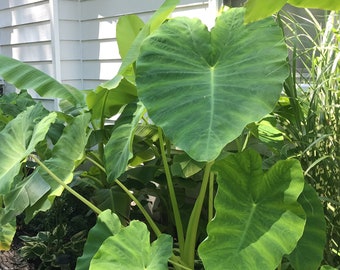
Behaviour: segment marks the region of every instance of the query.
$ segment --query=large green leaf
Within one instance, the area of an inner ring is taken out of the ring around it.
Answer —
[[[323,1],[317,0],[288,0],[287,3],[298,7],[309,8],[313,8],[329,10],[340,10],[340,1],[336,0],[321,0]]]
[[[3,222],[9,222],[9,220],[14,219],[18,215],[24,212],[27,207],[32,206],[40,200],[50,189],[50,187],[36,170],[28,177],[22,181],[18,183],[18,185],[13,188],[9,193],[4,196],[5,208],[5,213],[3,217]]]
[[[145,40],[141,49],[141,54],[137,61],[137,89],[140,99],[147,108],[150,118],[158,125],[162,127],[165,133],[174,144],[184,150],[194,159],[198,161],[209,161],[215,159],[226,144],[236,138],[247,124],[258,120],[272,110],[279,97],[282,88],[282,84],[288,73],[286,62],[287,53],[281,30],[271,18],[254,23],[245,25],[243,20],[245,9],[241,8],[235,8],[222,13],[217,19],[215,27],[209,32],[199,19],[179,18],[173,19],[164,24]]]
[[[109,210],[105,210],[100,214],[98,216],[96,225],[90,230],[84,247],[83,254],[77,261],[76,270],[88,270],[91,262],[92,258],[98,250],[102,244],[107,238],[116,234],[120,231],[121,225],[118,217]]]
[[[21,113],[14,119],[6,125],[6,126],[0,133],[0,140],[1,144],[0,153],[0,194],[6,194],[10,189],[13,182],[14,178],[18,173],[21,167],[21,163],[34,149],[37,143],[43,140],[52,122],[54,122],[56,118],[56,113],[48,114],[41,104],[37,104],[36,106],[31,106],[25,111]]]
[[[64,129],[62,135],[54,147],[52,153],[52,157],[43,163],[54,173],[67,184],[71,182],[73,177],[73,171],[78,161],[82,159],[84,155],[85,148],[88,138],[90,134],[88,128],[89,123],[90,119],[90,114],[86,113],[78,116],[74,118],[72,122],[67,125]],[[44,179],[49,183],[52,188],[52,191],[49,195],[50,199],[52,197],[61,195],[63,188],[58,183],[51,179],[47,172],[40,170],[40,172]]]
[[[163,234],[150,245],[150,234],[145,224],[139,221],[132,221],[129,226],[124,228],[117,234],[106,239],[93,258],[90,265],[90,270],[114,269],[119,270],[164,270],[168,269],[167,264],[168,259],[172,256],[172,239],[170,235]]]
[[[112,133],[110,138],[104,150],[105,162],[105,166],[107,173],[109,181],[112,181],[119,177],[126,169],[128,164],[129,159],[133,156],[132,151],[132,147],[133,137],[134,131],[145,109],[141,104],[136,104],[132,103],[127,106],[121,116],[116,125],[117,126]]]
[[[247,23],[259,20],[267,17],[277,12],[287,3],[297,7],[306,8],[314,8],[328,10],[340,10],[340,1],[336,0],[248,0],[245,5],[247,9],[245,18],[245,22]]]
[[[116,29],[117,42],[118,44],[120,54],[122,59],[124,59],[128,52],[135,39],[138,35],[141,30],[144,26],[145,25],[143,21],[136,15],[132,14],[128,15],[126,15],[119,18]]]
[[[83,158],[86,144],[89,136],[88,127],[90,119],[90,114],[82,114],[76,117],[64,128],[61,136],[53,148],[51,158],[43,162],[46,167],[59,178],[67,184],[71,182],[73,178],[73,170],[75,169],[77,162]],[[40,176],[51,186],[51,190],[32,206],[26,209],[26,219],[28,220],[33,217],[36,211],[44,211],[50,208],[51,204],[55,197],[61,195],[64,189],[61,185],[57,183],[49,173],[40,167],[38,168]]]
[[[266,1],[260,0],[248,0],[245,5],[246,9],[245,22],[250,23],[248,22],[252,22],[268,17],[277,12],[287,3],[287,0],[264,0]]]
[[[304,232],[302,237],[299,241],[296,248],[294,250],[288,257],[291,263],[295,270],[301,270],[318,269],[323,258],[323,254],[324,248],[326,241],[326,226],[323,209],[322,205],[314,189],[309,185],[305,183],[305,187],[298,200],[304,209],[306,213],[306,224]]]
[[[119,50],[120,55],[124,62],[125,57],[129,54],[129,50],[137,37],[139,33],[143,28],[145,24],[138,16],[133,14],[120,17],[116,29],[116,33]],[[131,81],[134,82],[135,74],[134,66],[131,64],[122,74]],[[130,54],[131,56],[131,51]]]
[[[216,217],[207,225],[208,238],[199,245],[199,254],[206,269],[222,270],[227,269],[249,269],[270,270],[275,269],[280,262],[284,254],[289,254],[295,247],[303,232],[305,224],[305,215],[303,209],[297,200],[304,187],[304,181],[302,169],[298,161],[294,160],[279,161],[267,172],[262,172],[262,162],[259,154],[253,150],[246,150],[245,152],[230,155],[216,163],[213,168],[218,174],[218,189],[215,200]]]
[[[135,80],[134,73],[132,70],[132,66],[135,62],[139,54],[141,45],[145,38],[148,36],[164,22],[175,8],[179,1],[180,0],[165,0],[164,2],[151,17],[138,34],[131,45],[123,60],[117,76],[119,77],[123,75],[128,80],[133,83]],[[111,80],[106,82],[101,85],[104,88],[111,89],[116,84],[116,77]]]
[[[4,78],[8,82],[14,85],[19,89],[34,89],[40,96],[45,97],[49,97],[66,99],[73,104],[77,104],[84,105],[84,96],[80,91],[69,88],[64,86],[60,83],[48,75],[41,71],[29,65],[8,57],[0,55],[0,76]]]

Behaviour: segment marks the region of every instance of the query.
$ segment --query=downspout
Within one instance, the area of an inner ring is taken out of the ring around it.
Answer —
[[[50,14],[51,36],[52,58],[52,63],[54,74],[52,74],[53,77],[60,82],[62,82],[61,69],[60,43],[60,38],[59,17],[59,8],[58,4],[59,0],[49,0],[50,8]],[[55,106],[54,106],[57,111],[59,108],[58,103],[59,103],[57,99],[56,98],[54,102]]]
[[[51,25],[51,34],[52,56],[52,62],[54,69],[54,78],[61,82],[61,66],[60,45],[60,39],[59,18],[59,14],[58,1],[60,0],[50,0],[50,11],[51,17],[50,21]]]
[[[209,18],[206,23],[207,23],[208,28],[211,29],[215,24],[215,22],[216,16],[219,10],[222,5],[223,1],[221,0],[208,0],[208,10]]]

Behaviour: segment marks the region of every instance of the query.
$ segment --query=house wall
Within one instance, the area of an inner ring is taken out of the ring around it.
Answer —
[[[49,0],[0,0],[0,53],[7,56],[14,58],[29,64],[34,67],[56,78],[56,70],[54,66],[54,57],[53,52],[51,24],[51,12]],[[57,109],[57,103],[54,99],[40,98],[37,94],[31,91],[32,96],[42,100],[45,106],[49,109]],[[3,87],[4,93],[9,92],[16,91],[15,87],[5,82]]]
[[[39,69],[52,75],[54,75],[52,64],[51,30],[49,2],[48,0],[2,0],[0,3],[0,39],[1,53],[8,56],[21,60]]]

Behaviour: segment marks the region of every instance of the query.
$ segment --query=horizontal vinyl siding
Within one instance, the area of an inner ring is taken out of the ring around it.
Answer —
[[[42,42],[51,41],[50,24],[49,20],[48,21],[40,22],[22,25],[15,25],[11,27],[6,27],[1,29],[1,45],[9,45],[20,44],[24,45],[27,43]]]
[[[39,3],[30,4],[14,7],[10,9],[5,8],[0,11],[0,16],[1,18],[0,23],[0,27],[16,25],[29,24],[42,21],[47,21],[50,19],[49,12],[49,6],[48,1],[43,1]],[[39,12],[37,11],[37,7],[39,8]]]
[[[0,50],[1,54],[17,59],[30,65],[54,77],[55,73],[53,63],[53,54],[51,28],[51,21],[49,0],[0,0]],[[40,98],[34,91],[30,90],[31,95],[37,99],[42,101],[45,106],[50,109],[57,109],[56,101],[53,99]],[[15,90],[13,86],[6,84],[6,92]]]
[[[3,9],[16,7],[23,6],[34,3],[44,2],[46,0],[6,0],[1,0],[0,3],[0,9]]]
[[[12,55],[10,56],[16,59],[19,59],[24,62],[47,61],[51,61],[52,57],[52,50],[50,42],[49,41],[47,42],[37,42],[22,44],[23,43],[19,44],[8,45],[2,46],[1,51],[2,54],[7,55]],[[37,60],[37,55],[39,55],[39,57]]]
[[[37,1],[31,0],[9,0],[7,1],[1,0],[0,9],[0,39],[1,53],[37,67],[43,71],[47,71],[50,75],[54,75],[53,68],[51,68],[52,60],[51,30],[50,19],[49,0],[43,0]]]

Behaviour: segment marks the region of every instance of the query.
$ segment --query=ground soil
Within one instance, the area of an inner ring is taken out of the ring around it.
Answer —
[[[18,250],[20,247],[20,242],[16,239],[15,239],[9,251],[0,251],[0,270],[34,270],[34,265],[29,263],[20,256]]]

